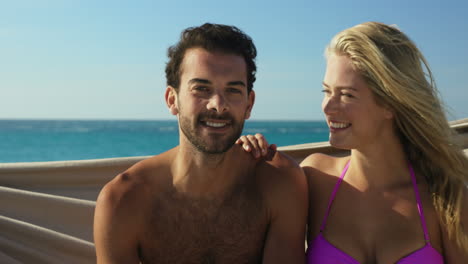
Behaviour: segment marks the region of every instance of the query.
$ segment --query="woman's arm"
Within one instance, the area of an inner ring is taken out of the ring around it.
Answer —
[[[448,235],[444,226],[442,226],[442,242],[443,246],[445,263],[450,264],[464,264],[468,263],[468,248],[462,248],[458,246],[454,239],[449,239]],[[463,231],[468,235],[468,189],[465,188],[461,216],[461,225],[464,229]],[[466,239],[466,234],[464,238]]]

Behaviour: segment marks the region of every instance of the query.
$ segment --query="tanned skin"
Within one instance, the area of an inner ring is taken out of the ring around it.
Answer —
[[[421,218],[418,212],[415,189],[413,185],[405,152],[394,125],[392,112],[376,103],[369,87],[360,74],[352,66],[350,58],[334,54],[328,57],[327,68],[323,84],[324,99],[322,105],[330,130],[330,144],[335,147],[350,150],[351,155],[338,157],[315,153],[305,158],[301,163],[309,184],[308,242],[312,242],[320,234],[335,247],[360,263],[394,263],[428,245],[424,238]],[[423,174],[416,170],[415,175],[431,246],[444,257],[444,263],[451,264],[468,263],[468,257],[465,249],[460,248],[447,234],[446,229],[434,207],[429,186]],[[261,134],[242,136],[237,143],[258,157],[268,148],[268,143]],[[349,161],[350,165],[333,200],[323,231],[320,230],[327,212],[331,196],[344,168]],[[463,209],[461,215],[462,227],[468,226],[468,194],[465,189]]]
[[[236,125],[248,118],[254,101],[254,92],[247,93],[245,65],[243,58],[236,55],[211,52],[198,48],[188,50],[184,58],[180,91],[167,87],[166,101],[171,112],[178,117],[180,128],[180,145],[166,152],[138,163],[116,177],[104,187],[98,198],[95,215],[94,234],[98,263],[266,263],[304,263],[304,244],[308,202],[306,178],[301,168],[291,159],[277,152],[265,159],[258,160],[238,146],[226,143],[228,148],[224,153],[210,154],[202,151],[189,139],[194,139],[209,150],[221,148],[234,133]],[[219,118],[225,113],[231,118]]]

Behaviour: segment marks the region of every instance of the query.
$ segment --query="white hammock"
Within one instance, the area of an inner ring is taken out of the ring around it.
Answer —
[[[0,164],[0,263],[71,263],[95,263],[95,255],[92,232],[95,201],[102,186],[120,172],[145,157],[135,157],[133,158],[120,158],[97,160],[52,162],[10,163]]]

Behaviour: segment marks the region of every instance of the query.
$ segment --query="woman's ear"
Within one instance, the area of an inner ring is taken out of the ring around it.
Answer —
[[[385,118],[389,119],[393,119],[394,117],[394,112],[391,108],[387,107],[384,107],[384,114]]]
[[[168,86],[165,93],[165,100],[169,110],[171,114],[176,115],[178,114],[178,108],[177,103],[178,105],[177,98],[177,92],[172,86]]]

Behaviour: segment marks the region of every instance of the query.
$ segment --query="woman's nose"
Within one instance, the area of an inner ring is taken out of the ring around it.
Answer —
[[[325,114],[332,114],[337,112],[338,110],[339,101],[338,100],[335,96],[327,96],[326,98],[325,96],[322,102],[322,109]]]

